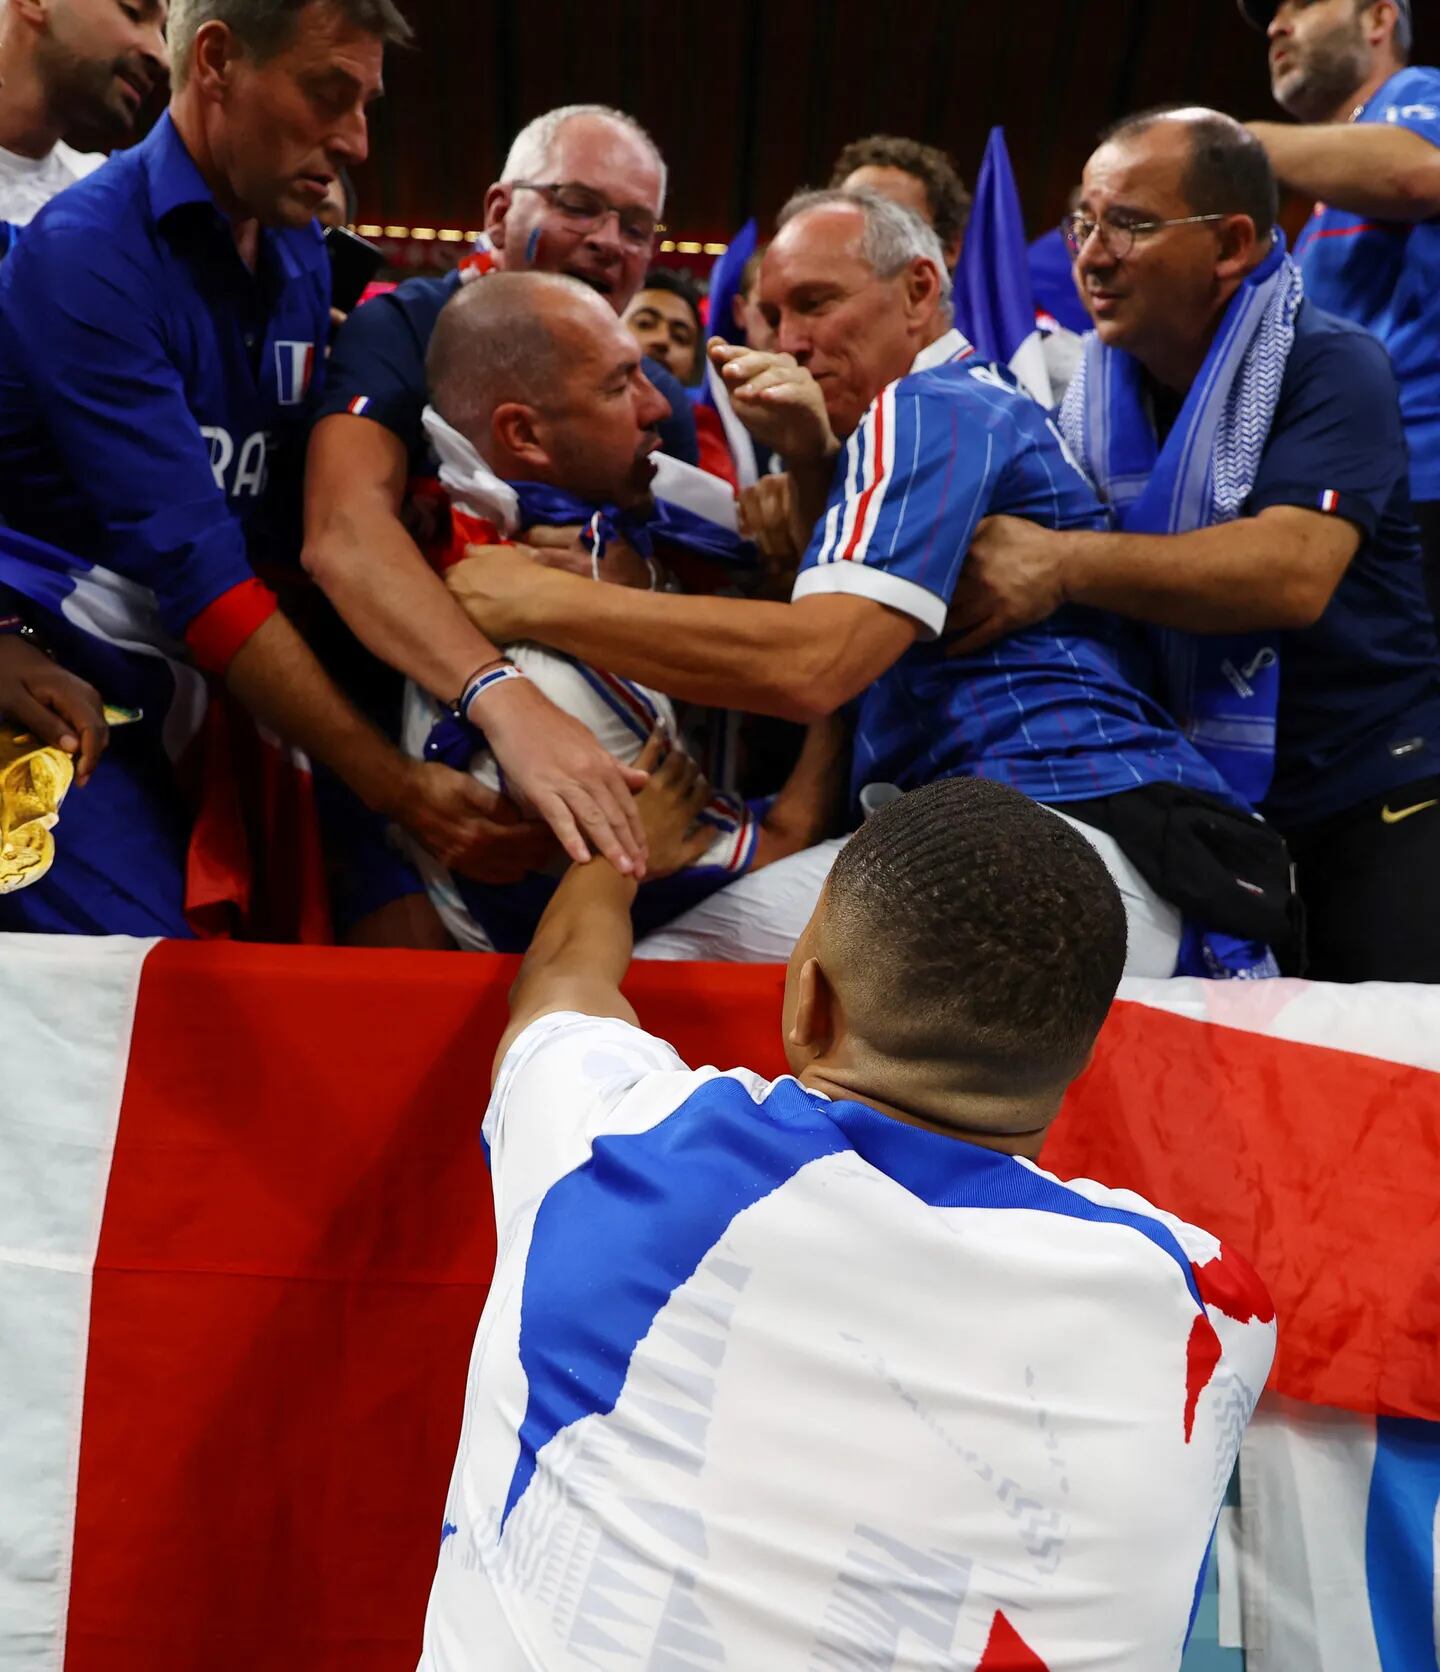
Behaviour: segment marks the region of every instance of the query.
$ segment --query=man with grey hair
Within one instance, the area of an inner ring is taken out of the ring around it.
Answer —
[[[687,700],[812,722],[859,698],[850,782],[856,812],[868,785],[916,786],[955,774],[995,777],[1075,817],[1117,876],[1131,919],[1131,972],[1169,976],[1177,966],[1181,913],[1171,879],[1200,929],[1245,935],[1246,925],[1208,909],[1223,892],[1216,863],[1209,882],[1166,878],[1161,857],[1134,835],[1140,821],[1126,821],[1126,845],[1103,832],[1110,806],[1159,788],[1242,830],[1254,829],[1248,814],[1164,714],[1125,680],[1117,624],[1067,609],[980,655],[952,657],[938,641],[977,521],[1004,509],[1054,528],[1099,528],[1105,515],[1046,414],[1003,369],[982,363],[950,321],[945,264],[934,232],[909,211],[872,194],[831,191],[805,194],[787,205],[763,263],[758,305],[777,334],[777,353],[710,344],[746,426],[787,461],[801,517],[812,531],[789,603],[616,592],[502,553],[478,553],[450,572],[451,587],[489,634],[503,640],[534,640]],[[785,957],[839,849],[825,842],[738,883],[650,942],[651,954],[706,955],[710,930],[723,945],[727,918],[746,900],[763,897],[773,940],[765,956]]]
[[[1252,123],[1249,127],[1265,146],[1280,183],[1317,204],[1294,249],[1308,299],[1317,306],[1365,327],[1386,346],[1397,376],[1410,459],[1411,494],[1424,542],[1426,581],[1432,610],[1440,616],[1440,360],[1434,349],[1440,337],[1440,69],[1409,65],[1413,42],[1412,0],[1240,0],[1244,16],[1267,34],[1273,97],[1298,124]]]
[[[524,680],[472,691],[470,675],[495,659],[496,648],[450,600],[421,547],[429,544],[408,485],[435,478],[437,464],[423,431],[427,349],[441,310],[461,286],[496,270],[557,272],[582,281],[620,314],[644,278],[664,202],[666,167],[653,140],[632,117],[604,106],[578,105],[547,112],[520,130],[499,180],[485,194],[485,237],[457,271],[443,278],[417,278],[357,309],[336,338],[307,454],[305,565],[353,634],[380,663],[413,681],[440,702],[461,704],[492,746],[518,799],[551,826],[572,859],[588,858],[587,839],[614,861],[641,867],[644,841],[629,792],[640,781],[599,747],[592,735]],[[647,360],[644,370],[673,410],[658,428],[667,454],[696,463],[694,421],[684,393],[664,369]],[[419,879],[395,874],[394,887],[418,889]]]
[[[103,143],[128,141],[135,132],[146,101],[163,83],[168,65],[165,0],[136,0],[121,7],[112,0],[11,0],[0,7],[0,221],[25,225],[49,198],[104,163],[104,154],[79,152],[63,141],[67,133],[83,132]]]

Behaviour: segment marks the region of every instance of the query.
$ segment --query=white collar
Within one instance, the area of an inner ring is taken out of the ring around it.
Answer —
[[[910,368],[911,373],[921,372],[973,354],[974,348],[957,328],[952,328],[919,352],[915,357]]]
[[[422,416],[423,427],[440,462],[439,480],[458,508],[496,524],[506,535],[515,533],[519,515],[518,497],[512,487],[497,477],[467,439],[445,421],[432,407],[427,405]]]

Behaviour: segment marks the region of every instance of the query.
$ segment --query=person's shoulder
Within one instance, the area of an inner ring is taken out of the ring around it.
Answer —
[[[461,273],[457,271],[438,277],[422,276],[402,281],[396,288],[363,304],[362,308],[385,306],[377,318],[399,314],[427,341],[441,312],[461,285]]]
[[[83,179],[106,164],[109,159],[104,152],[81,152],[61,141],[55,145],[53,155],[62,167],[76,180]]]
[[[1378,114],[1384,119],[1393,119],[1390,113],[1407,114],[1406,107],[1421,103],[1432,108],[1424,113],[1431,120],[1440,119],[1440,67],[1417,65],[1410,65],[1403,68],[1385,84],[1380,94]]]
[[[42,206],[22,232],[0,269],[0,290],[12,295],[37,287],[49,297],[61,286],[70,292],[90,275],[109,289],[122,288],[138,299],[149,286],[157,253],[153,220],[149,213],[143,172],[133,160],[133,153],[123,153],[64,189]]]
[[[105,236],[112,246],[132,248],[147,241],[152,223],[146,195],[146,177],[137,149],[99,160],[99,164],[86,172],[42,206],[27,229],[27,239]]]
[[[1384,345],[1372,333],[1359,324],[1326,311],[1307,299],[1302,303],[1296,317],[1294,343],[1286,370],[1286,382],[1292,384],[1302,377],[1334,380],[1338,394],[1344,394],[1346,384],[1358,379],[1363,386],[1378,383],[1394,388],[1395,380],[1392,364]]]

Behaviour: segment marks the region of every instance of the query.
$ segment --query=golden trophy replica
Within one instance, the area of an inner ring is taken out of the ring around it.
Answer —
[[[53,830],[58,821],[59,807],[75,776],[72,758],[60,749],[42,744],[34,735],[0,724],[0,894],[16,891],[44,877],[56,856]]]

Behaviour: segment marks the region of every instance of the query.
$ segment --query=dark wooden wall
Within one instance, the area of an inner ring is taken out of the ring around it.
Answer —
[[[418,31],[415,51],[390,55],[387,98],[375,111],[371,158],[358,177],[362,221],[472,228],[514,132],[533,115],[562,102],[601,101],[631,111],[655,134],[672,168],[667,227],[675,238],[725,239],[751,211],[766,220],[797,185],[823,183],[842,143],[872,131],[894,131],[944,145],[972,181],[990,125],[1003,122],[1032,233],[1058,218],[1098,129],[1121,114],[1174,99],[1215,105],[1240,116],[1272,115],[1263,40],[1242,22],[1232,0],[803,0],[727,0],[703,7],[688,0],[401,0]],[[1418,59],[1436,45],[1434,21],[1421,18]]]

